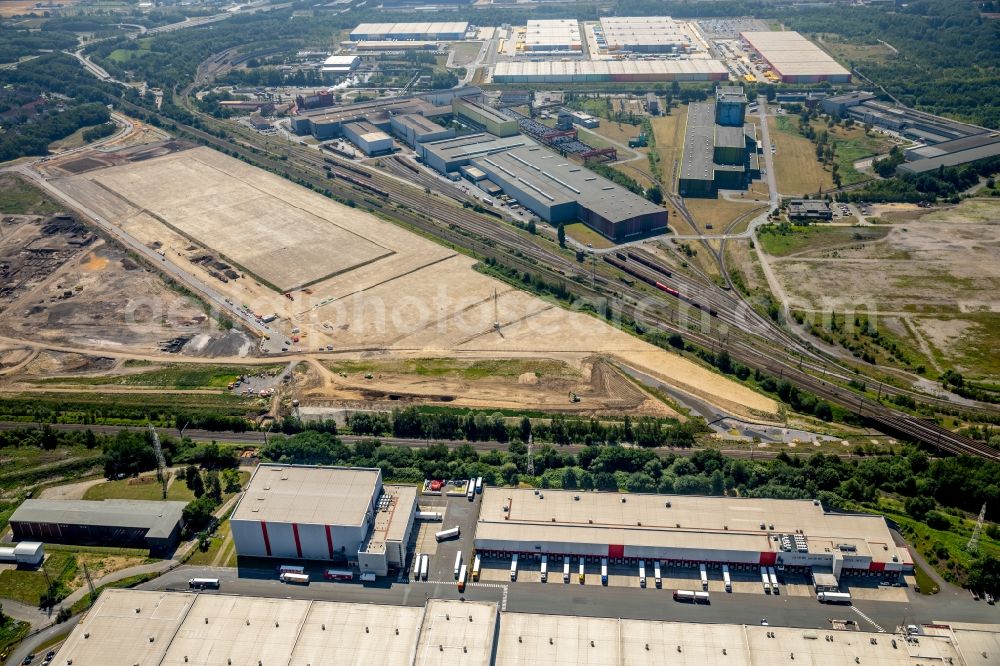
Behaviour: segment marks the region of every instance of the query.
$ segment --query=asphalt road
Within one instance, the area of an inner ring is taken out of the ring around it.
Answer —
[[[556,576],[547,584],[523,582],[508,584],[493,583],[481,584],[469,583],[463,596],[459,593],[450,571],[439,579],[420,582],[335,583],[315,580],[308,586],[289,586],[278,581],[274,570],[181,567],[138,587],[150,590],[188,590],[187,580],[193,577],[217,577],[222,583],[219,592],[201,592],[205,594],[235,594],[279,598],[291,598],[396,605],[422,606],[428,598],[465,599],[502,602],[506,589],[507,611],[546,614],[568,614],[584,616],[715,623],[759,624],[765,617],[770,625],[822,629],[829,629],[831,619],[854,620],[866,631],[893,631],[899,624],[928,623],[940,620],[968,622],[989,622],[991,614],[1000,617],[1000,610],[972,600],[957,599],[919,598],[908,603],[863,601],[850,606],[822,606],[814,598],[782,595],[712,593],[710,605],[695,605],[673,602],[670,589],[583,586],[562,584]]]

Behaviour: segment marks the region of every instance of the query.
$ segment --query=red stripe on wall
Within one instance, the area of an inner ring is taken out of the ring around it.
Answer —
[[[265,549],[267,556],[271,556],[271,548],[268,535],[266,524],[264,521],[261,521],[261,526]]]
[[[759,559],[759,564],[766,566],[772,566],[776,564],[777,558],[777,552],[761,552]]]
[[[330,559],[333,559],[334,555],[332,535],[330,526],[326,524],[325,529],[328,548],[329,554]]]
[[[608,545],[608,558],[624,558],[624,544],[618,545]]]
[[[295,523],[292,524],[293,535],[297,553],[298,558],[302,559],[302,551],[299,534],[298,527],[299,526]]]

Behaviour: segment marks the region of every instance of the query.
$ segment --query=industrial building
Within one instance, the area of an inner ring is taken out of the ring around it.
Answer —
[[[496,603],[431,599],[423,606],[404,606],[190,593],[106,589],[61,647],[53,663],[59,666],[128,666],[152,664],[163,666],[275,665],[342,664],[373,666],[456,666],[487,666],[491,663],[498,612]]]
[[[788,218],[796,220],[832,220],[832,212],[828,203],[821,200],[792,199],[788,204],[787,209]]]
[[[554,152],[538,145],[527,145],[502,152],[475,158],[471,163],[482,171],[508,195],[543,219],[554,224],[570,223],[579,220],[602,235],[617,243],[667,231],[668,214],[665,209],[631,192]]]
[[[470,163],[472,159],[483,156],[505,151],[516,147],[528,145],[538,145],[531,139],[519,134],[513,136],[500,138],[487,133],[478,133],[440,141],[426,142],[416,146],[416,152],[421,161],[429,167],[443,174],[451,173]]]
[[[640,494],[499,488],[486,488],[483,494],[481,513],[476,527],[475,548],[488,556],[576,556],[595,561],[606,557],[613,563],[633,563],[641,559],[665,562],[669,565],[725,564],[738,567],[775,566],[830,569],[838,579],[842,573],[885,573],[895,576],[914,569],[910,551],[895,543],[884,518],[876,515],[826,513],[818,501]]]
[[[692,49],[692,38],[686,29],[670,17],[601,17],[600,22],[600,29],[595,29],[595,36],[600,48],[609,52],[658,53],[671,53],[686,52]]]
[[[480,183],[480,188],[486,190],[485,183],[496,185],[526,208],[550,223],[557,224],[579,220],[615,242],[622,242],[643,236],[666,231],[668,219],[666,210],[594,173],[584,167],[522,135],[503,137],[482,133],[442,141],[418,144],[418,155],[426,165],[442,173],[451,173],[471,164],[489,179]]]
[[[341,664],[373,666],[549,666],[567,664],[611,666],[708,665],[746,666],[811,664],[815,666],[947,664],[957,666],[992,663],[1000,647],[1000,633],[995,625],[941,622],[913,627],[913,637],[853,630],[819,630],[788,627],[536,614],[498,611],[496,603],[431,599],[422,606],[393,605],[114,589],[105,590],[58,651],[55,666],[133,666],[138,663],[174,666]]]
[[[301,112],[291,118],[290,124],[292,131],[299,135],[311,135],[321,141],[344,136],[344,125],[353,122],[365,122],[384,132],[390,132],[392,118],[399,115],[417,115],[431,119],[449,116],[453,113],[450,103],[450,98],[440,103],[436,95],[420,96],[408,96],[380,99],[355,104]],[[465,92],[479,92],[476,87]]]
[[[183,525],[181,516],[186,503],[173,501],[116,500],[108,499],[103,501],[28,499],[23,502],[11,516],[9,521],[15,540],[51,542],[56,543],[148,548],[151,552],[159,554],[167,553],[178,544]]]
[[[44,559],[44,544],[40,542],[24,541],[17,544],[6,546],[0,546],[0,563],[13,563],[17,566],[22,567],[36,567],[41,565]]]
[[[951,167],[976,161],[1000,156],[1000,134],[993,133],[986,135],[977,135],[908,150],[906,154],[907,162],[896,168],[898,173],[920,174],[938,170],[942,166]]]
[[[759,31],[739,33],[743,42],[786,83],[812,83],[826,81],[833,83],[850,83],[851,73],[813,43],[795,31]]]
[[[482,103],[475,97],[457,97],[452,100],[452,109],[457,117],[466,120],[498,137],[508,137],[517,135],[519,131],[517,120],[502,114],[495,109]]]
[[[243,556],[289,558],[346,562],[360,567],[362,571],[384,576],[391,567],[399,567],[406,561],[408,540],[416,508],[415,490],[410,486],[383,486],[380,469],[260,464],[229,519],[237,555]]]
[[[403,114],[391,116],[390,127],[393,134],[412,147],[419,143],[442,140],[454,137],[456,131],[452,128],[446,128],[418,114]]]
[[[351,42],[372,41],[457,41],[465,38],[468,27],[468,22],[413,22],[409,23],[361,23],[350,34]]]
[[[498,62],[493,68],[492,83],[503,84],[583,83],[600,82],[645,82],[726,81],[730,73],[720,61],[712,59],[687,59],[683,60],[611,60],[589,61],[540,61]]]
[[[856,92],[824,99],[820,104],[824,112],[843,118],[850,118],[857,122],[890,130],[919,144],[905,151],[906,162],[897,167],[897,172],[903,174],[917,174],[1000,156],[1000,132],[986,128],[957,121],[906,107],[876,101],[875,95],[869,92]]]
[[[392,137],[370,123],[363,121],[359,121],[344,124],[342,130],[344,136],[367,156],[381,155],[391,153],[394,148]]]
[[[360,56],[354,55],[335,55],[327,57],[320,67],[320,71],[324,73],[341,74],[348,74],[354,71],[359,65],[361,60]]]
[[[678,191],[684,196],[713,197],[719,189],[745,189],[754,177],[759,177],[758,144],[755,125],[745,122],[747,101],[741,87],[723,86],[717,89],[715,102],[689,103]]]
[[[579,22],[574,19],[548,19],[544,20],[528,20],[524,37],[524,50],[532,52],[574,52],[578,53],[582,51],[582,43]]]

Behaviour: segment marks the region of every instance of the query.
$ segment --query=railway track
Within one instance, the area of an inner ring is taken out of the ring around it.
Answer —
[[[186,124],[182,129],[206,143],[237,152],[282,174],[291,166],[317,174],[310,183],[351,199],[360,194],[374,195],[345,177],[360,170],[368,171],[369,186],[382,192],[375,207],[408,225],[451,244],[497,260],[511,267],[550,280],[562,280],[568,292],[576,297],[611,304],[643,326],[681,335],[706,349],[723,348],[723,341],[712,333],[712,319],[731,326],[724,343],[734,361],[784,379],[832,403],[851,409],[885,429],[951,453],[964,453],[1000,461],[1000,451],[931,423],[881,405],[847,389],[809,374],[804,368],[819,370],[816,364],[806,365],[800,353],[797,359],[774,343],[779,334],[769,322],[764,330],[745,330],[718,315],[734,315],[733,303],[720,301],[719,292],[712,296],[717,315],[699,323],[680,322],[678,308],[664,299],[647,307],[650,292],[594,271],[589,274],[563,255],[545,250],[513,228],[385,174],[334,158],[326,158],[311,150],[288,145],[271,146],[266,138],[255,148],[228,141]],[[850,371],[840,369],[843,374],[836,374],[837,366],[828,369],[824,363],[824,371],[833,370],[829,377],[844,380]],[[288,156],[288,163],[272,157],[269,151],[276,148]],[[324,166],[328,166],[335,177],[326,179]],[[432,192],[444,185],[435,180],[433,184]],[[403,166],[412,181],[412,171]],[[886,393],[892,393],[895,387],[886,387]],[[921,393],[918,400],[929,402]],[[952,409],[956,406],[939,400]],[[433,218],[423,211],[433,211]]]

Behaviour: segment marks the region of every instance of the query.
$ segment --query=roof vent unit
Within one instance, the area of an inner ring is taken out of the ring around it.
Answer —
[[[665,506],[667,508],[671,508],[672,504],[672,502],[670,501],[666,501]]]

